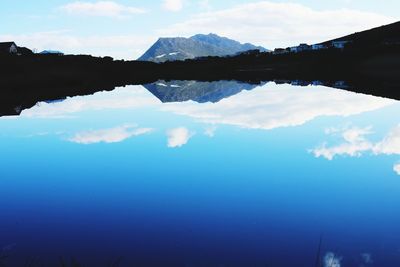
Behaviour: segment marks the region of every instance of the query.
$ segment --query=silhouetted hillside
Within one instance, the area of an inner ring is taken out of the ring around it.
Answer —
[[[381,45],[400,44],[400,22],[396,22],[391,24],[356,33],[335,39],[330,41],[324,42],[324,44],[334,41],[349,41],[359,46]]]

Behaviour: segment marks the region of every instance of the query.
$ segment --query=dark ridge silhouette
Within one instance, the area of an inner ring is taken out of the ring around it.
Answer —
[[[225,57],[205,57],[180,61],[170,61],[163,63],[157,63],[141,61],[116,61],[109,57],[102,58],[82,55],[72,56],[64,56],[60,54],[34,54],[28,49],[18,47],[17,51],[10,52],[10,43],[6,44],[6,49],[0,50],[0,116],[20,114],[21,110],[31,107],[40,101],[49,101],[63,99],[70,96],[93,94],[98,91],[112,90],[116,87],[140,84],[152,84],[159,80],[169,81],[182,80],[201,81],[205,82],[225,80],[254,84],[270,81],[298,85],[319,84],[355,92],[396,99],[400,100],[400,44],[395,37],[400,35],[399,22],[386,26],[355,34],[338,48],[331,43],[315,50],[305,44],[300,52],[291,52],[287,49],[273,53],[261,52],[257,50],[245,52],[235,56]],[[152,92],[161,99],[165,98],[153,87]],[[203,98],[195,96],[186,98],[201,102]]]
[[[361,44],[361,45],[376,44],[380,44],[378,43],[385,44],[383,43],[390,44],[400,44],[400,34],[399,36],[400,28],[400,22],[396,22],[391,24],[378,27],[372,29],[357,33],[352,34],[342,37],[323,43],[323,44],[327,44],[333,41],[348,41]]]

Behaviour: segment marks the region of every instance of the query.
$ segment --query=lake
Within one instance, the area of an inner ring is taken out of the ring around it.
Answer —
[[[9,266],[63,266],[76,266],[75,261],[84,266],[313,266],[335,267],[400,266],[400,120],[395,114],[400,114],[400,103],[394,100],[359,94],[321,86],[297,86],[268,83],[257,85],[228,82],[160,81],[154,84],[121,88],[88,96],[77,96],[57,101],[41,102],[17,116],[0,118],[0,265]]]

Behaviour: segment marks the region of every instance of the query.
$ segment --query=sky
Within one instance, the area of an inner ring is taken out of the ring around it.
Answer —
[[[72,0],[55,0],[51,1],[39,0],[32,1],[18,0],[1,0],[0,5],[0,41],[14,41],[20,46],[24,46],[40,51],[47,49],[60,51],[73,54],[90,54],[98,56],[111,56],[117,59],[137,59],[160,37],[188,37],[200,33],[206,34],[213,33],[240,41],[263,46],[269,49],[292,46],[304,42],[311,44],[374,27],[398,21],[400,16],[396,11],[400,10],[400,2],[396,0],[333,0],[329,1],[311,0],[274,0],[264,1],[252,0],[248,1],[238,0],[151,0],[147,1],[131,0],[107,0],[103,1],[89,0],[76,1]]]

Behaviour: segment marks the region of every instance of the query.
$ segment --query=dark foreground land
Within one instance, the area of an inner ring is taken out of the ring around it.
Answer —
[[[298,85],[319,84],[344,89],[351,91],[396,99],[400,100],[400,36],[400,22],[386,26],[346,37],[349,42],[344,49],[330,48],[292,53],[287,52],[277,54],[252,51],[229,57],[211,57],[182,61],[158,63],[139,61],[116,61],[109,57],[101,58],[89,56],[70,56],[30,54],[24,55],[0,55],[0,116],[19,114],[21,110],[31,107],[39,101],[62,99],[69,96],[92,94],[98,91],[111,90],[120,86],[154,83],[158,80],[192,80],[203,81],[234,80],[254,84],[259,84],[266,81],[274,81],[278,83],[292,83]]]

